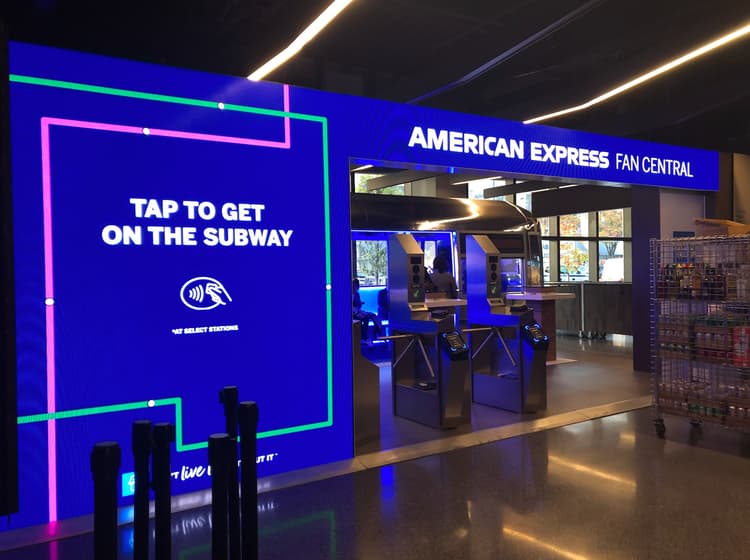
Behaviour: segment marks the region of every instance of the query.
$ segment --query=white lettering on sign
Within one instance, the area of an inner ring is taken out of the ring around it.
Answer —
[[[489,155],[495,157],[501,156],[511,159],[524,159],[524,141],[492,136],[479,135],[471,133],[457,131],[439,130],[432,128],[426,128],[426,135],[422,127],[414,126],[408,143],[410,147],[418,146],[426,150],[448,151],[456,153],[468,153],[476,155]]]
[[[477,155],[484,155],[509,159],[526,159],[526,145],[524,140],[494,136],[451,130],[428,128],[424,129],[419,126],[413,126],[408,144],[409,148],[418,147],[427,150],[444,151]],[[544,163],[563,164],[571,166],[606,169],[610,167],[610,152],[580,147],[530,142],[528,154],[530,160]]]
[[[425,150],[441,151],[515,159],[528,159],[535,162],[590,168],[609,169],[612,164],[609,151],[577,146],[551,144],[535,141],[526,143],[519,139],[477,134],[462,131],[413,126],[408,143],[409,148],[418,147]],[[614,156],[615,169],[629,172],[656,175],[694,178],[691,161],[616,152]],[[146,212],[158,217],[160,209],[149,207]],[[163,209],[165,214],[170,209]]]
[[[210,227],[203,230],[203,243],[207,246],[235,246],[288,247],[294,230],[266,229],[222,228],[216,228]]]
[[[569,165],[606,169],[610,167],[609,152],[559,145],[549,145],[537,142],[530,142],[530,159],[534,161],[547,162],[558,164],[563,163]]]
[[[690,161],[686,161],[646,156],[641,157],[629,154],[620,153],[616,153],[615,158],[616,168],[628,171],[640,171],[648,174],[672,176],[694,178]]]
[[[155,246],[196,246],[200,244],[210,247],[290,247],[294,230],[277,228],[205,227],[178,225],[133,225],[107,224],[102,227],[100,235],[103,243],[110,246],[127,245],[139,246],[145,244]],[[218,221],[240,225],[238,222],[252,222],[256,225],[266,221],[266,204],[227,201],[219,205],[209,201],[158,199],[131,197],[128,201],[132,208],[133,216],[139,220],[158,220]],[[448,142],[447,134],[444,142]]]

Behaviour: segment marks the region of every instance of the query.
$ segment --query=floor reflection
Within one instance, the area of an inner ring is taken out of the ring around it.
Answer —
[[[750,546],[750,537],[744,515],[750,496],[748,480],[747,436],[715,426],[705,426],[701,442],[690,445],[689,423],[681,418],[666,418],[668,439],[659,439],[654,432],[651,409],[641,410],[423,458],[262,494],[259,506],[261,559],[329,560],[333,559],[486,560],[497,558],[544,559],[722,558],[741,557]],[[211,514],[207,507],[177,514],[173,518],[174,559],[210,559]],[[3,560],[74,559],[91,557],[91,534],[4,554]],[[122,527],[120,558],[132,558],[131,527]]]

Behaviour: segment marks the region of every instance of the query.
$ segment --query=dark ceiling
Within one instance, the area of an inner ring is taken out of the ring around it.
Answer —
[[[750,22],[750,2],[744,0],[354,0],[353,4],[296,58],[267,78],[292,84],[511,119],[522,120],[582,102],[713,38]],[[6,0],[0,11],[12,39],[227,74],[246,75],[294,38],[331,0],[134,0],[128,1]],[[550,125],[726,151],[750,152],[750,39],[746,38],[588,111],[545,122]]]

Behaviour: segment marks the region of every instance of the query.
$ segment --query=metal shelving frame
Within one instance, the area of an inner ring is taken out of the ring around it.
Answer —
[[[651,240],[650,263],[651,358],[656,431],[660,438],[666,434],[663,418],[665,414],[687,417],[694,428],[707,421],[750,432],[750,236],[729,236]]]

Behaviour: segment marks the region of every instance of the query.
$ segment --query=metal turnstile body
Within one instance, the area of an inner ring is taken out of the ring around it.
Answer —
[[[393,396],[393,411],[395,415],[436,428],[453,428],[470,421],[470,407],[468,347],[460,332],[455,329],[452,317],[431,315],[424,302],[424,257],[421,249],[410,234],[394,234],[389,239],[389,279],[390,299],[389,322],[393,344],[392,374]]]
[[[378,366],[362,355],[360,341],[361,333],[360,322],[355,320],[352,324],[353,385],[354,431],[354,444],[355,454],[361,454],[362,450],[380,440],[380,370]]]
[[[469,235],[466,244],[468,317],[471,337],[470,368],[471,374],[472,400],[477,403],[520,413],[535,412],[546,408],[546,351],[549,341],[539,325],[534,322],[532,310],[527,308],[515,309],[506,305],[501,289],[501,281],[499,271],[500,253],[488,237],[481,235]]]

